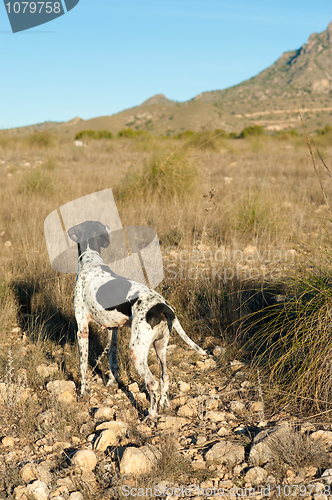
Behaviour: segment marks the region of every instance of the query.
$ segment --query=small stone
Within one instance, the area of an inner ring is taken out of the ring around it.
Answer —
[[[46,386],[46,389],[51,393],[58,395],[65,392],[74,393],[76,388],[74,383],[73,381],[57,380],[53,380],[55,381],[48,382]]]
[[[13,447],[15,443],[14,438],[11,436],[6,436],[2,438],[2,444],[6,447]]]
[[[207,420],[211,420],[213,422],[222,422],[226,420],[225,416],[225,412],[209,411],[207,411],[205,415],[205,419]]]
[[[47,378],[53,375],[59,371],[59,367],[58,367],[57,363],[53,363],[49,365],[44,364],[38,365],[36,368],[36,370],[39,376],[43,378]]]
[[[192,405],[188,404],[187,404],[180,407],[177,413],[179,417],[191,417],[197,414],[197,412],[195,408]]]
[[[58,401],[61,403],[66,403],[68,404],[73,402],[76,401],[76,397],[71,393],[68,391],[67,391],[60,393],[58,396]]]
[[[239,361],[240,360],[234,360],[230,362],[230,367],[232,371],[236,371],[241,369],[245,367],[245,365],[244,363]]]
[[[189,422],[186,418],[180,417],[165,416],[161,416],[158,423],[158,428],[162,430],[171,430],[175,431],[177,430]]]
[[[79,492],[72,492],[69,497],[68,500],[84,500],[84,499],[83,495]]]
[[[233,464],[240,463],[244,461],[244,457],[245,449],[242,445],[239,445],[230,441],[221,441],[213,446],[205,455],[205,460],[208,462],[229,463]]]
[[[326,469],[322,475],[321,477],[324,481],[326,483],[330,485],[332,484],[332,469]]]
[[[223,426],[221,427],[220,428],[217,433],[220,437],[224,437],[231,434],[231,433],[230,429],[227,428]]]
[[[245,476],[245,482],[255,485],[263,484],[265,481],[268,475],[267,471],[260,467],[253,467],[248,470]]]
[[[209,398],[205,400],[205,406],[206,410],[213,410],[218,408],[219,404],[219,403],[218,399],[213,398]]]
[[[100,451],[104,451],[110,446],[114,446],[118,444],[118,438],[114,431],[111,429],[104,429],[100,434],[94,443],[93,448],[96,450]]]
[[[49,494],[48,489],[45,483],[39,480],[37,480],[32,483],[27,485],[27,490],[30,495],[31,498],[35,500],[48,500],[49,496]]]
[[[242,402],[238,401],[232,401],[230,405],[231,410],[238,413],[243,413],[245,410],[245,406]]]
[[[4,245],[7,249],[8,248],[12,247],[12,242],[10,241],[6,241]],[[9,175],[8,173],[7,175]]]
[[[211,358],[209,358],[203,361],[197,361],[196,364],[197,367],[203,370],[211,369],[216,368],[217,365],[215,360]]]
[[[250,410],[251,412],[255,412],[259,413],[264,412],[264,403],[261,401],[252,401],[250,404]]]
[[[139,393],[140,391],[138,384],[135,382],[131,384],[129,384],[128,388],[130,392],[135,393]]]
[[[318,430],[310,435],[311,440],[320,441],[328,445],[332,445],[332,432],[330,431]]]
[[[185,393],[185,392],[189,392],[191,388],[190,384],[189,384],[185,382],[181,381],[177,383],[179,384],[178,385],[180,392]]]
[[[79,450],[74,456],[72,460],[73,465],[75,465],[81,468],[82,469],[86,469],[92,471],[96,466],[97,462],[97,458],[94,452],[91,450],[83,449],[85,450]]]
[[[130,475],[137,476],[148,473],[154,468],[157,461],[161,458],[161,454],[157,448],[151,445],[148,445],[141,448],[127,447],[122,457],[120,464],[120,472],[125,475]]]
[[[214,356],[220,356],[225,355],[226,351],[226,349],[220,346],[216,346],[213,350],[212,352]]]
[[[110,421],[104,422],[98,425],[96,428],[97,431],[107,429],[111,429],[118,436],[124,436],[126,433],[128,429],[128,425],[124,422],[118,420],[116,421]]]
[[[114,417],[114,409],[107,407],[100,407],[102,408],[98,408],[98,409],[94,415],[94,417],[95,421],[99,421],[112,420]]]

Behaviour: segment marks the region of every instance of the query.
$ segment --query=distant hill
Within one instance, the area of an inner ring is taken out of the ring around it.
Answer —
[[[48,128],[52,126],[61,133],[72,136],[83,129],[108,130],[115,134],[123,128],[132,128],[136,130],[145,130],[155,135],[171,135],[189,129],[196,131],[221,128],[227,131],[240,132],[245,126],[256,124],[264,126],[267,130],[300,129],[298,110],[300,109],[309,132],[332,124],[332,21],[326,30],[318,34],[313,33],[305,44],[297,50],[286,52],[271,66],[252,78],[227,89],[201,93],[191,100],[182,103],[173,101],[161,94],[153,96],[137,106],[113,115],[84,120],[77,118],[61,124],[49,123],[31,127],[40,128]]]

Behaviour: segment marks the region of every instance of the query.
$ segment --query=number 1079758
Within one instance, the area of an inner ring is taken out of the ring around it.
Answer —
[[[7,9],[8,14],[14,13],[17,14],[21,13],[26,14],[30,13],[30,14],[46,12],[46,13],[51,14],[51,13],[58,14],[61,12],[61,6],[60,2],[53,2],[49,1],[43,2],[19,2],[9,2],[5,4]]]

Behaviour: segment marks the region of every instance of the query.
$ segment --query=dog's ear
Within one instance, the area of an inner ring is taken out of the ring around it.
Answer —
[[[77,226],[75,226],[71,228],[67,231],[68,236],[76,243],[80,242],[79,241],[79,237],[77,229],[78,229]]]
[[[101,247],[106,248],[108,247],[111,241],[111,233],[110,229],[106,224],[105,227],[107,232],[102,235],[101,235],[100,239],[100,243]]]

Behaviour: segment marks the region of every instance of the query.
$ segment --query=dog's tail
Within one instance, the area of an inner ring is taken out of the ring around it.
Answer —
[[[202,349],[189,338],[183,329],[180,323],[176,317],[174,311],[168,305],[163,303],[159,303],[152,307],[148,312],[145,318],[152,328],[158,324],[159,324],[162,319],[162,315],[166,316],[168,320],[184,341],[192,348],[197,352],[202,355],[206,355],[206,352]]]
[[[176,316],[172,323],[174,328],[185,342],[197,352],[202,355],[206,355],[206,352],[202,349],[189,338],[183,329],[178,319],[177,320]]]

